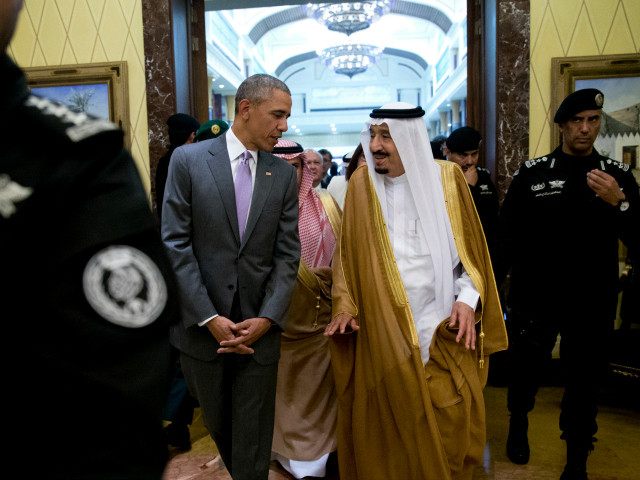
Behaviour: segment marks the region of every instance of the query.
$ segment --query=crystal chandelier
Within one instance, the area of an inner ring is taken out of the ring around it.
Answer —
[[[325,25],[330,30],[343,33],[349,35],[357,31],[362,30],[367,28],[381,16],[389,12],[392,6],[393,0],[378,0],[374,1],[367,1],[348,3],[333,3],[310,4],[306,7],[309,15]]]
[[[331,66],[337,74],[342,74],[351,78],[355,75],[364,72],[368,69],[369,65],[375,62],[376,58],[380,53],[382,49],[371,45],[352,44],[336,46],[327,48],[319,52],[319,56],[324,60],[326,64]]]

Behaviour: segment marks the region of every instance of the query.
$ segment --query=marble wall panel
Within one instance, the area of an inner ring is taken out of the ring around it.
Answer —
[[[142,0],[143,14],[144,42],[148,119],[149,128],[148,132],[152,191],[152,198],[155,198],[155,172],[158,160],[166,152],[166,147],[169,143],[166,123],[166,119],[176,111],[175,86],[175,76],[173,56],[171,17],[172,13],[170,0]]]
[[[497,66],[496,81],[497,85],[496,96],[496,178],[498,191],[503,196],[519,164],[528,158],[529,128],[529,120],[530,12],[529,0],[498,0],[497,5],[497,39],[496,46]]]

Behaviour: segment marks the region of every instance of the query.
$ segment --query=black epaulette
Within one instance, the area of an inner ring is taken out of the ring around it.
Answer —
[[[31,95],[25,99],[24,105],[26,109],[37,113],[38,120],[42,123],[42,127],[59,138],[78,145],[89,138],[106,135],[111,139],[122,138],[122,131],[114,124],[107,120],[98,118],[82,113],[75,112],[64,105],[42,97]]]
[[[610,165],[612,167],[616,167],[621,170],[625,172],[629,170],[630,165],[620,161],[612,158],[602,157],[600,161],[601,170],[606,171],[606,165]]]
[[[527,169],[536,167],[536,165],[543,166],[549,168],[553,168],[555,164],[555,158],[548,156],[544,156],[525,161],[523,165]]]

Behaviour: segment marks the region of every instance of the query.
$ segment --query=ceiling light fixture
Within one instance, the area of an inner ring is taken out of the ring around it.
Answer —
[[[355,75],[365,72],[371,64],[375,62],[377,56],[381,53],[382,49],[371,45],[351,44],[346,45],[341,45],[327,48],[319,52],[319,56],[323,59],[326,64],[332,67],[335,73],[345,75],[351,78]]]
[[[326,26],[330,30],[350,35],[355,32],[369,28],[369,26],[383,15],[388,13],[392,7],[395,0],[375,0],[349,3],[345,2],[341,3],[332,3],[308,4],[307,9],[308,15]]]

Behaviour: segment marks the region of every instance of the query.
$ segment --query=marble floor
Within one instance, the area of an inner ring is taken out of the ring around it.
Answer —
[[[558,418],[562,390],[557,387],[542,387],[538,395],[536,407],[530,415],[529,435],[532,452],[529,464],[522,466],[512,464],[506,457],[505,448],[508,420],[506,409],[506,388],[488,386],[485,390],[487,414],[487,441],[484,464],[474,472],[474,480],[558,480],[565,461],[565,443],[559,439]],[[621,402],[610,398],[600,406],[598,439],[595,450],[589,457],[588,468],[590,480],[640,480],[640,403]],[[164,480],[231,480],[217,456],[214,444],[203,427],[198,412],[192,428],[193,447],[191,451],[175,455],[170,462],[165,473]],[[288,480],[292,478],[273,465],[268,480]]]

